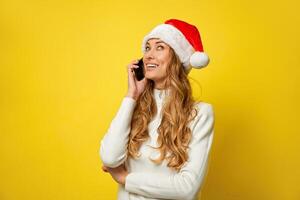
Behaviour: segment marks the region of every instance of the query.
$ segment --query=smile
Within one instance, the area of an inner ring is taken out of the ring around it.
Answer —
[[[150,63],[146,65],[148,69],[149,68],[155,68],[159,65],[155,64],[150,64]]]

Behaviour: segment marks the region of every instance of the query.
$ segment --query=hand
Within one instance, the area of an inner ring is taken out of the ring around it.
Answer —
[[[147,83],[147,78],[144,77],[142,80],[138,81],[135,76],[134,71],[134,70],[132,69],[140,67],[137,65],[138,61],[139,60],[134,60],[127,66],[128,70],[128,91],[127,96],[134,98],[136,100],[137,100],[141,93],[144,91],[146,83]]]
[[[105,172],[111,173],[110,174],[115,181],[120,184],[125,185],[125,181],[128,174],[129,174],[126,168],[125,167],[124,162],[123,164],[115,168],[111,168],[106,166],[102,166],[102,170]]]

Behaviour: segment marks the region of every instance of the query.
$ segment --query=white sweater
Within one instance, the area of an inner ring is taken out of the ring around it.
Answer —
[[[195,200],[200,193],[200,190],[207,171],[210,150],[213,138],[214,126],[214,113],[211,104],[201,102],[197,104],[198,114],[190,124],[193,137],[189,145],[190,149],[188,152],[189,156],[188,160],[179,172],[174,171],[167,167],[167,163],[165,160],[160,166],[154,163],[147,157],[156,158],[159,156],[159,151],[148,146],[157,147],[157,139],[158,135],[157,130],[161,121],[161,109],[166,95],[168,91],[155,89],[153,90],[158,110],[158,113],[148,126],[150,138],[142,144],[140,151],[141,155],[138,159],[127,158],[127,145],[131,128],[131,121],[136,102],[133,98],[127,96],[122,99],[121,105],[116,115],[112,121],[108,130],[102,139],[99,153],[104,166],[112,167],[116,167],[124,163],[129,173],[126,178],[125,186],[119,184],[118,189],[118,200],[170,199],[187,200]]]

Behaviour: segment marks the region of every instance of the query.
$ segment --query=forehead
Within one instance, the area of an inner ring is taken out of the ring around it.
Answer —
[[[167,44],[158,38],[152,38],[150,39],[145,43],[148,44]]]

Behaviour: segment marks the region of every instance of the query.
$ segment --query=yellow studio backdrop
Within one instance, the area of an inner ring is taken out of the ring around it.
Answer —
[[[100,140],[104,135],[121,102],[127,91],[127,75],[126,66],[132,60],[141,57],[141,42],[144,35],[157,25],[170,18],[177,18],[194,24],[199,28],[205,50],[211,59],[210,65],[201,70],[192,70],[189,76],[198,82],[192,81],[195,96],[213,105],[215,113],[215,133],[208,173],[203,186],[201,200],[300,200],[300,186],[299,77],[299,44],[299,4],[296,0],[278,1],[239,1],[235,0],[221,1],[156,1],[111,1],[107,0],[73,1],[39,1],[1,0],[0,5],[0,81],[1,85],[0,156],[0,200],[77,200],[116,199],[117,185],[109,175],[101,170],[102,164],[99,157]]]

